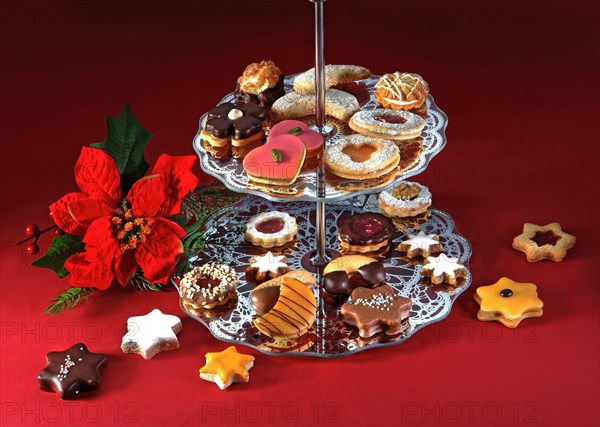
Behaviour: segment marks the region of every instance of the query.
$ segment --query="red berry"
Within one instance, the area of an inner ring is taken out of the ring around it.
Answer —
[[[36,255],[39,251],[39,245],[38,247],[37,243],[33,243],[26,246],[26,250],[27,254],[32,255]]]
[[[57,236],[61,236],[65,234],[65,232],[61,229],[57,227],[57,228],[54,229],[54,235]]]
[[[39,233],[39,228],[37,224],[30,224],[25,227],[25,234],[28,236],[33,236]]]
[[[52,220],[53,219],[54,215],[52,211],[49,211],[49,216]]]

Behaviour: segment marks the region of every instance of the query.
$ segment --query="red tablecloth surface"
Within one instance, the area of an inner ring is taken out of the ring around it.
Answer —
[[[113,288],[97,297],[93,303],[51,318],[41,314],[50,299],[69,285],[49,271],[27,266],[32,259],[15,247],[26,223],[49,224],[47,205],[75,187],[71,169],[82,145],[103,140],[105,115],[115,115],[126,98],[154,137],[147,149],[151,163],[160,153],[189,154],[199,116],[233,88],[235,80],[249,62],[271,58],[287,73],[299,72],[313,65],[313,15],[309,1],[212,1],[1,2],[2,57],[0,106],[2,119],[1,412],[2,425],[79,425],[83,423],[137,425],[318,425],[599,425],[598,151],[598,2],[329,1],[326,5],[326,57],[328,63],[354,63],[369,66],[373,73],[417,71],[427,78],[437,102],[450,118],[447,147],[417,179],[432,189],[435,207],[452,214],[460,231],[473,243],[473,284],[458,300],[447,319],[420,332],[400,346],[369,351],[338,359],[271,357],[258,353],[249,384],[237,385],[224,392],[197,377],[206,352],[222,350],[227,346],[179,311],[176,292],[156,293]],[[75,401],[61,402],[56,395],[40,391],[35,380],[48,351],[61,350],[80,340],[110,357],[100,390]],[[477,305],[472,299],[476,286],[493,283],[502,276],[536,283],[545,305],[543,318],[525,320],[517,330],[476,320]],[[155,309],[182,316],[181,348],[148,360],[122,353],[119,347],[128,317]],[[523,254],[510,248],[525,221],[542,224],[557,221],[579,240],[563,263],[527,263]]]

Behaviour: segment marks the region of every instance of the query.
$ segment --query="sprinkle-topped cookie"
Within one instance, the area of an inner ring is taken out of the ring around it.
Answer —
[[[208,381],[215,382],[222,390],[228,387],[235,382],[249,382],[249,371],[253,366],[255,358],[253,356],[239,353],[233,345],[223,351],[219,352],[206,353],[206,364],[199,370],[200,378]]]
[[[155,309],[143,316],[130,317],[127,322],[127,326],[128,332],[124,335],[121,346],[123,352],[139,354],[146,359],[150,359],[159,352],[163,350],[170,350],[179,348],[179,343],[176,336],[182,329],[182,325],[181,320],[176,316],[163,314],[159,309]]]
[[[431,284],[438,285],[445,283],[451,285],[457,285],[457,278],[464,277],[467,275],[467,268],[461,264],[458,258],[450,257],[443,253],[435,257],[431,256],[427,257],[426,262],[421,269],[421,276],[431,277]]]
[[[84,392],[96,390],[101,382],[100,374],[105,368],[108,360],[104,354],[89,352],[85,344],[78,343],[63,351],[59,352],[51,352],[47,354],[47,366],[38,374],[38,381],[40,388],[45,391],[57,393],[61,399],[65,400],[72,399],[78,396],[80,392]]]
[[[515,249],[525,253],[528,262],[536,262],[547,259],[557,262],[561,262],[566,255],[567,251],[573,247],[576,241],[575,236],[565,233],[562,229],[560,224],[555,222],[544,226],[540,226],[532,223],[525,223],[523,229],[523,233],[514,238],[512,246]]]
[[[479,320],[486,321],[491,321],[496,320],[508,327],[513,328],[517,327],[524,318],[539,317],[543,315],[543,302],[539,298],[537,292],[537,285],[530,283],[522,283],[516,282],[506,277],[504,277],[492,285],[482,286],[477,289],[473,299],[481,306],[477,316]]]
[[[405,240],[399,244],[398,251],[402,252],[406,252],[408,257],[411,258],[418,256],[429,257],[431,253],[440,252],[443,250],[443,246],[439,241],[439,236],[436,234],[426,234],[420,230],[417,234],[407,235]]]

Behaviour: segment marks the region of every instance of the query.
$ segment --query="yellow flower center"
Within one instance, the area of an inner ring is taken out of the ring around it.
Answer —
[[[116,232],[116,236],[119,241],[120,248],[124,251],[127,250],[132,250],[136,248],[138,244],[144,243],[147,239],[147,235],[151,232],[152,219],[148,218],[134,218],[132,210],[128,209],[122,216],[115,216],[111,218],[111,222],[115,226]]]

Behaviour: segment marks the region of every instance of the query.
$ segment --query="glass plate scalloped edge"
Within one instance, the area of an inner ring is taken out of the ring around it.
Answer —
[[[428,95],[426,102],[428,110],[425,129],[422,134],[423,144],[423,153],[417,161],[385,185],[351,191],[340,191],[329,185],[326,186],[326,198],[317,197],[316,173],[309,171],[300,173],[300,179],[304,180],[304,189],[297,195],[288,195],[280,197],[273,193],[266,193],[257,188],[248,187],[249,180],[241,165],[241,162],[231,159],[226,162],[222,162],[209,155],[201,145],[200,133],[208,113],[203,114],[199,121],[199,128],[193,140],[193,147],[199,158],[201,167],[204,172],[216,178],[232,191],[255,195],[275,202],[300,201],[339,201],[376,191],[382,191],[391,187],[398,182],[419,174],[425,171],[433,157],[443,150],[447,143],[445,132],[448,124],[448,116],[436,105],[432,95]],[[361,104],[361,109],[370,109],[377,108],[378,104],[373,95],[375,82],[379,79],[379,75],[372,75],[367,79],[363,80],[369,92],[370,98],[367,102]],[[285,81],[286,93],[292,90],[294,75],[286,76]],[[233,93],[229,93],[223,97],[219,103],[230,102],[234,100]],[[326,141],[330,144],[343,135],[337,134]]]
[[[272,356],[308,356],[330,358],[345,356],[369,349],[397,345],[403,342],[423,328],[444,319],[449,315],[455,299],[470,286],[472,279],[470,269],[461,286],[452,293],[444,292],[433,292],[430,287],[422,285],[418,282],[410,284],[402,284],[402,290],[397,289],[398,284],[390,283],[399,293],[408,296],[415,290],[421,297],[430,298],[433,293],[441,305],[434,316],[423,322],[413,316],[415,309],[415,299],[411,311],[410,326],[396,341],[372,343],[361,347],[353,347],[344,352],[336,353],[319,352],[318,350],[309,351],[275,352],[261,348],[257,345],[235,338],[230,338],[212,328],[214,321],[208,321],[186,310],[178,297],[182,312],[201,323],[218,340],[229,343],[247,346]],[[207,223],[206,251],[219,250],[215,257],[205,256],[210,260],[226,260],[232,257],[243,236],[240,230],[246,220],[235,223],[236,219],[223,215],[231,207],[217,210]],[[430,232],[437,231],[444,246],[444,252],[457,257],[468,268],[472,250],[471,246],[467,239],[459,233],[451,216],[444,212],[436,209],[431,209],[431,214],[427,222],[397,233],[415,232],[420,229]],[[362,196],[355,199],[350,203],[327,204],[327,224],[330,231],[341,211],[376,211],[376,202],[369,196]],[[301,252],[315,244],[308,236],[314,236],[314,218],[299,218],[299,234],[291,253],[298,253],[297,257],[287,258],[291,269],[299,268]],[[232,206],[248,212],[263,211],[267,208],[274,209],[273,203],[258,197],[246,197]],[[299,208],[312,210],[312,206],[301,207],[297,205],[310,205],[306,202],[289,202],[281,207],[295,215]],[[235,258],[239,277],[243,277],[247,263],[240,260],[250,256],[246,253],[238,253]],[[400,269],[407,264],[389,266],[390,261],[400,264],[403,257],[392,257],[386,260],[386,268],[390,282],[390,270]],[[328,234],[329,248],[337,238],[337,232]],[[413,278],[418,275],[420,267],[410,272]],[[247,313],[252,310],[247,302],[243,304]],[[224,251],[222,241],[232,242]],[[419,305],[419,309],[428,310],[429,305]],[[172,278],[172,284],[178,289],[176,278]],[[316,320],[317,328],[326,327]],[[243,294],[249,293],[250,288],[248,284]],[[398,235],[394,235],[394,242],[399,242]],[[307,227],[302,227],[302,221],[307,221]],[[216,241],[211,242],[209,237],[217,237]],[[319,302],[319,310],[323,309],[323,303]],[[393,274],[392,281],[400,278]],[[230,228],[225,233],[217,231]]]

